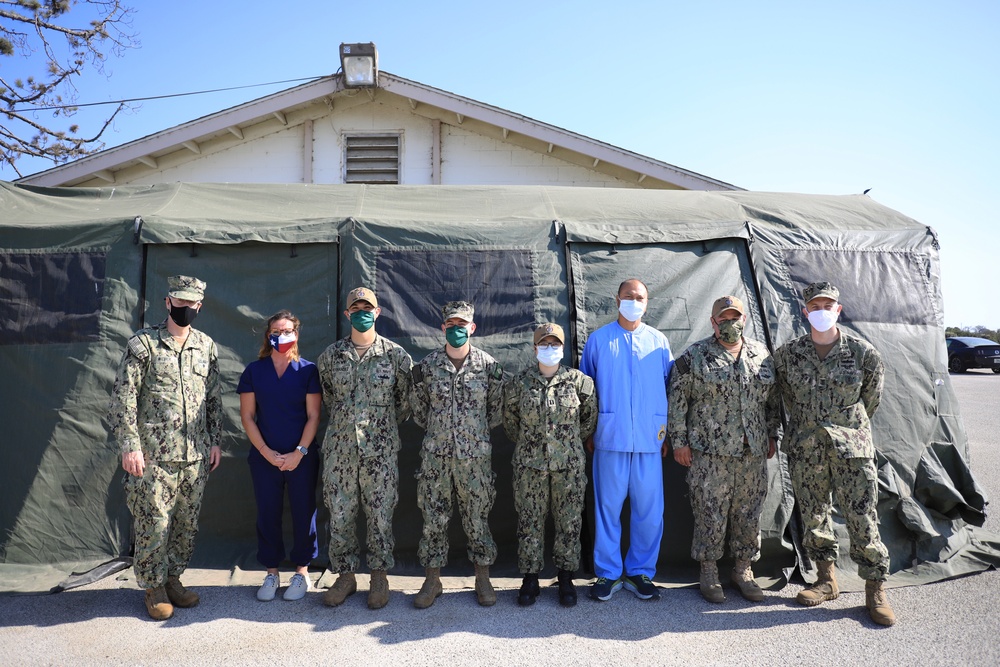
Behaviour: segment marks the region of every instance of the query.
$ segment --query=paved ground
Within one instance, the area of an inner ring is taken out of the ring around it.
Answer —
[[[624,591],[602,605],[583,598],[575,609],[560,609],[550,588],[533,608],[521,609],[514,603],[514,590],[505,590],[495,608],[478,608],[466,581],[452,580],[452,587],[429,611],[414,610],[409,600],[420,579],[391,577],[395,590],[388,607],[378,612],[368,611],[362,591],[337,610],[323,607],[318,592],[299,602],[256,603],[253,586],[219,585],[229,574],[202,570],[191,575],[216,585],[198,586],[204,602],[160,624],[146,620],[133,580],[110,577],[90,586],[51,596],[0,596],[0,665],[203,665],[236,664],[302,665],[313,664],[362,665],[512,664],[689,665],[1000,665],[999,572],[992,571],[943,583],[892,590],[889,595],[900,621],[894,628],[881,628],[868,621],[862,593],[843,594],[837,601],[808,610],[792,600],[800,587],[792,584],[756,606],[733,595],[722,605],[707,605],[694,589],[669,589],[659,602],[643,602]],[[978,371],[952,377],[970,436],[973,472],[992,497],[1000,497],[1000,409],[1000,376]],[[1000,534],[1000,517],[990,517],[986,527]],[[501,585],[516,589],[516,580],[502,580]]]

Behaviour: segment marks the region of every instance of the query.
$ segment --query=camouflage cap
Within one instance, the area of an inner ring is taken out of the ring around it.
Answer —
[[[829,298],[835,301],[839,301],[839,289],[826,280],[809,284],[803,291],[803,297],[806,304],[815,299],[822,297]]]
[[[365,287],[358,287],[351,291],[348,296],[346,306],[349,309],[356,301],[364,301],[370,303],[373,307],[378,308],[378,302],[377,297],[374,291]]]
[[[451,318],[460,318],[468,322],[472,322],[474,317],[474,308],[471,303],[464,301],[450,301],[443,306],[442,311],[443,322]]]
[[[713,303],[712,310],[712,318],[717,318],[723,312],[727,310],[736,310],[741,316],[745,315],[745,310],[743,302],[737,296],[727,295],[718,299]]]
[[[180,299],[199,302],[204,299],[204,295],[207,285],[205,282],[193,277],[178,275],[168,277],[168,296]]]
[[[564,344],[564,330],[560,325],[553,323],[544,323],[535,329],[533,337],[533,344],[537,345],[541,340],[548,336],[554,337],[558,339],[560,344]]]

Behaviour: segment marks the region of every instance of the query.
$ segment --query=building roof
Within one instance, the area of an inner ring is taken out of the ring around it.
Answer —
[[[375,89],[350,89],[343,86],[341,75],[335,74],[205,116],[35,174],[18,179],[18,183],[45,186],[68,186],[88,184],[98,179],[102,184],[126,182],[140,176],[143,170],[154,170],[215,150],[222,150],[277,130],[327,115],[330,111],[365,104],[377,99],[407,105],[412,113],[464,128],[632,182],[639,188],[699,190],[741,190],[737,186],[587,137],[531,118],[394,75],[379,71],[379,87]],[[127,170],[128,177],[120,180],[115,174]]]

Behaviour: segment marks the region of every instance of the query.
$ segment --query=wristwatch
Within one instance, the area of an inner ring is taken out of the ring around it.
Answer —
[[[296,446],[296,450],[298,450],[299,451],[301,455],[305,456],[309,453],[307,448],[300,445]]]

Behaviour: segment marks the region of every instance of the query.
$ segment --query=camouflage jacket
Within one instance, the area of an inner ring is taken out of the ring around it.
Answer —
[[[377,334],[374,342],[363,358],[359,357],[349,336],[332,343],[320,356],[317,365],[329,418],[323,446],[327,452],[346,447],[356,447],[362,457],[367,458],[395,453],[400,447],[398,425],[409,416],[409,400],[412,359],[401,346]]]
[[[776,437],[779,421],[777,411],[775,370],[770,354],[764,344],[745,338],[739,357],[735,360],[712,335],[691,345],[675,362],[670,378],[668,426],[671,447],[675,449],[686,446],[710,454],[741,457],[745,448],[744,438],[754,454],[766,456],[768,449],[768,437]]]
[[[788,431],[782,447],[788,453],[804,452],[817,447],[833,446],[841,458],[870,458],[875,456],[870,421],[880,402],[884,380],[884,368],[880,354],[871,344],[840,329],[839,342],[833,347],[824,360],[820,360],[809,334],[790,341],[776,351],[774,357],[780,395],[788,415]]]
[[[470,352],[460,369],[456,370],[443,348],[432,352],[414,367],[411,403],[414,421],[426,430],[423,442],[424,451],[438,455],[462,458],[486,457],[491,455],[490,429],[502,421],[503,369],[491,355],[471,345]]]
[[[222,422],[222,406],[217,348],[212,338],[192,328],[183,345],[175,341],[164,323],[137,331],[128,341],[127,347],[118,369],[108,414],[108,420],[122,453],[141,451],[148,462],[185,462],[208,458],[210,447],[221,444]]]
[[[552,378],[544,378],[536,365],[532,365],[509,380],[505,385],[503,422],[506,433],[515,444],[513,465],[541,470],[564,470],[585,464],[583,441],[595,431],[598,410],[597,400],[593,379],[577,370],[562,365]]]

